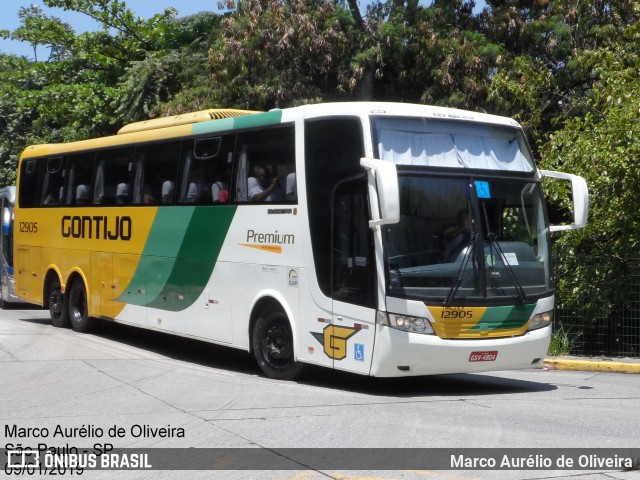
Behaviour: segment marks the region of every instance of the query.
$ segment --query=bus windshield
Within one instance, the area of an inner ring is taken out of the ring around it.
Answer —
[[[401,219],[399,223],[385,227],[387,278],[387,291],[389,295],[455,304],[471,300],[476,304],[483,299],[516,301],[523,303],[551,293],[550,256],[543,199],[539,183],[525,180],[433,176],[405,173],[399,168]]]

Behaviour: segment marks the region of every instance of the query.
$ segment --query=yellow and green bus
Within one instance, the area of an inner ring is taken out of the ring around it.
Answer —
[[[554,304],[554,292],[549,232],[585,226],[588,206],[587,186],[580,176],[537,170],[520,125],[511,119],[471,112],[420,105],[362,102],[311,105],[267,112],[211,110],[127,125],[113,136],[63,144],[29,146],[20,157],[15,215],[16,290],[22,298],[49,309],[53,324],[86,333],[101,319],[208,341],[250,351],[267,377],[294,379],[305,363],[381,377],[513,369],[539,366],[548,348]],[[543,174],[567,179],[573,187],[574,223],[564,226],[549,226],[541,182]]]

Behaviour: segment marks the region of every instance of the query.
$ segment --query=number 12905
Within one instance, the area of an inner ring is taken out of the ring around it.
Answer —
[[[19,228],[21,233],[37,233],[38,229],[38,222],[19,222]]]
[[[442,309],[441,312],[441,319],[469,319],[473,318],[473,310],[455,309]]]

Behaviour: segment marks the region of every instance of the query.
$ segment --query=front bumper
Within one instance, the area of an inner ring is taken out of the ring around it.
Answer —
[[[528,332],[521,336],[504,338],[457,340],[446,340],[434,335],[427,335],[405,332],[378,324],[371,370],[371,375],[378,377],[396,377],[439,374],[470,373],[501,370],[532,368],[539,367],[546,356],[551,336],[551,326]],[[497,352],[496,360],[470,362],[472,352]]]

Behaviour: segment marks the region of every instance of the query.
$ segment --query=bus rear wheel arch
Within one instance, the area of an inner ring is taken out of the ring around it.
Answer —
[[[70,281],[65,298],[70,324],[74,331],[81,333],[87,333],[95,329],[98,320],[89,316],[87,295],[84,281],[79,276],[75,276]]]
[[[300,375],[303,365],[295,360],[294,351],[294,340],[290,322],[286,314],[281,307],[272,305],[262,309],[254,319],[251,337],[253,354],[261,370],[267,377],[282,380],[293,380]]]

